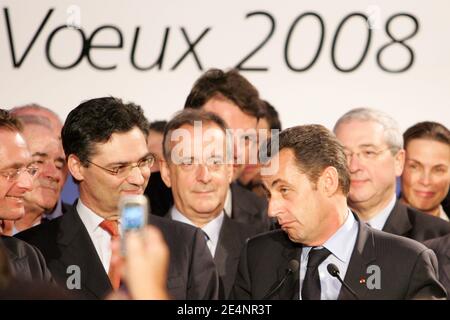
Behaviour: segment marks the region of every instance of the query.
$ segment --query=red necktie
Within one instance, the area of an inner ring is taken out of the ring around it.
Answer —
[[[111,241],[113,241],[120,238],[120,235],[118,229],[118,221],[116,220],[105,220],[100,223],[100,227],[106,231],[111,235]],[[116,265],[114,265],[110,263],[110,265],[108,275],[112,286],[114,290],[118,289],[120,285],[120,273]],[[111,260],[112,262],[112,258],[111,256]]]

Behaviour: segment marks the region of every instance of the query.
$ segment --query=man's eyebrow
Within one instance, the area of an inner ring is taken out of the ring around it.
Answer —
[[[280,178],[276,179],[275,181],[273,181],[271,185],[273,186],[271,187],[276,187],[278,184],[287,183],[286,181]]]
[[[362,144],[357,147],[362,148],[376,147],[374,144]]]
[[[35,156],[44,157],[48,157],[48,154],[43,152],[36,152],[32,154],[33,158]]]
[[[24,163],[17,162],[13,163],[2,169],[1,170],[15,169],[19,169],[23,167],[25,167],[31,164],[32,162],[26,164]]]
[[[55,161],[60,162],[66,163],[64,162],[66,161],[65,157],[59,157],[55,159]]]
[[[129,162],[125,161],[117,161],[119,162],[115,162],[105,165],[107,166],[122,165],[126,165],[131,163],[133,162],[127,161]],[[147,153],[147,154],[140,158],[137,162],[138,162],[147,158],[151,156],[155,156],[150,152]]]

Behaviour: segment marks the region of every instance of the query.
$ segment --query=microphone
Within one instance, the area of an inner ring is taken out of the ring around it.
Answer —
[[[329,274],[333,277],[337,278],[340,282],[356,299],[357,300],[359,300],[359,298],[357,294],[344,282],[340,276],[340,272],[338,268],[335,264],[331,263],[330,262],[327,266],[327,270]]]
[[[276,293],[283,285],[289,276],[297,272],[298,272],[299,266],[299,262],[295,259],[289,260],[288,267],[282,279],[278,282],[273,285],[272,286],[273,290],[272,288],[262,299],[262,300],[266,300]]]

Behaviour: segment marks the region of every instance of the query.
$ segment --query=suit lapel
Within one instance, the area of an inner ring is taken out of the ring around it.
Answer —
[[[214,260],[219,275],[223,284],[225,297],[228,295],[233,285],[236,271],[242,248],[241,237],[238,233],[238,229],[234,228],[234,222],[228,217],[225,214],[219,236],[218,242],[215,253]]]
[[[61,249],[61,256],[58,261],[66,268],[72,265],[79,266],[81,271],[81,278],[82,288],[91,292],[99,298],[104,298],[105,294],[111,291],[112,287],[95,248],[90,237],[75,208],[73,207],[64,214],[61,221],[60,231],[57,237],[57,244]]]
[[[238,233],[237,235],[237,229],[233,228],[232,222],[230,218],[224,215],[224,217],[215,254],[214,258],[219,274],[220,275],[224,275],[229,266],[234,260],[239,259],[241,251],[241,246],[239,240],[240,238]]]
[[[441,258],[443,259],[443,261],[439,263],[439,267],[442,269],[440,273],[446,277],[449,284],[450,284],[450,241],[447,241],[443,244],[445,244],[445,251],[446,249],[445,257]]]
[[[407,212],[407,207],[401,203],[397,200],[394,207],[391,212],[384,226],[382,231],[402,236],[405,236],[409,233],[413,226],[412,225]]]
[[[358,219],[355,214],[359,227],[358,234],[355,245],[349,263],[344,280],[360,299],[364,299],[364,298],[368,291],[365,282],[367,266],[376,259],[375,252],[375,245],[372,230]],[[338,300],[351,300],[356,299],[343,285],[338,296]]]

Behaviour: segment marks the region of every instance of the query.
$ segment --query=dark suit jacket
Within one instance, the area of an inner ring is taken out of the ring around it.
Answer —
[[[3,244],[2,248],[5,250],[10,267],[11,275],[16,278],[26,282],[28,281],[39,282],[53,283],[54,281],[42,254],[39,250],[23,241],[12,237],[5,236],[1,236],[0,241],[0,245]]]
[[[77,290],[81,299],[95,299],[104,298],[112,289],[109,279],[89,235],[76,210],[73,206],[69,211],[62,216],[45,224],[39,225],[18,234],[18,237],[38,247],[42,252],[53,275],[62,287],[67,288],[66,283],[71,274],[67,272],[67,268],[72,265],[79,266],[81,271],[81,290]],[[187,225],[155,216],[150,216],[149,223],[158,227],[163,234],[170,250],[170,260],[167,284],[169,293],[174,299],[216,299],[218,295],[218,278],[213,261],[203,236],[197,229]]]
[[[413,239],[420,242],[430,239],[436,238],[450,233],[450,224],[442,219],[418,211],[403,204],[399,201],[397,201],[386,222],[382,231]]]
[[[423,243],[435,252],[438,260],[439,268],[439,281],[443,284],[447,291],[448,295],[448,299],[450,300],[450,234],[442,237],[426,241]]]
[[[160,172],[152,172],[148,183],[144,193],[147,197],[149,201],[152,215],[164,216],[173,205],[174,202],[171,188],[167,187],[163,181]]]
[[[267,201],[258,196],[252,192],[243,187],[236,182],[234,182],[230,185],[232,197],[232,207],[231,218],[237,221],[248,224],[257,224],[269,230],[270,224],[267,212]]]
[[[241,253],[247,239],[257,234],[265,231],[260,227],[235,221],[224,215],[223,223],[220,231],[219,238],[215,253],[214,259],[221,282],[221,298],[228,298],[231,292],[234,282]]]
[[[407,299],[436,297],[441,298],[445,297],[445,290],[437,279],[437,261],[434,253],[418,242],[405,238],[393,235],[370,228],[363,223],[359,223],[358,236],[352,253],[344,280],[356,293],[360,299]],[[286,273],[289,261],[293,259],[299,260],[302,248],[301,244],[296,244],[290,241],[285,232],[281,230],[274,230],[250,239],[244,249],[240,262],[232,297],[239,299],[262,299],[283,277]],[[279,291],[273,295],[270,299],[299,299],[299,273],[297,269],[286,281]],[[364,284],[360,283],[360,278],[368,278],[367,268],[370,264],[380,266],[381,274],[381,289],[370,289]],[[342,286],[338,299],[355,299],[352,295]]]
[[[224,217],[220,231],[218,242],[215,253],[214,260],[219,277],[220,282],[219,297],[221,299],[225,299],[229,297],[233,286],[241,253],[247,239],[260,233],[264,232],[260,225],[251,225],[238,222],[224,215]],[[172,218],[170,211],[164,216],[172,220]]]

